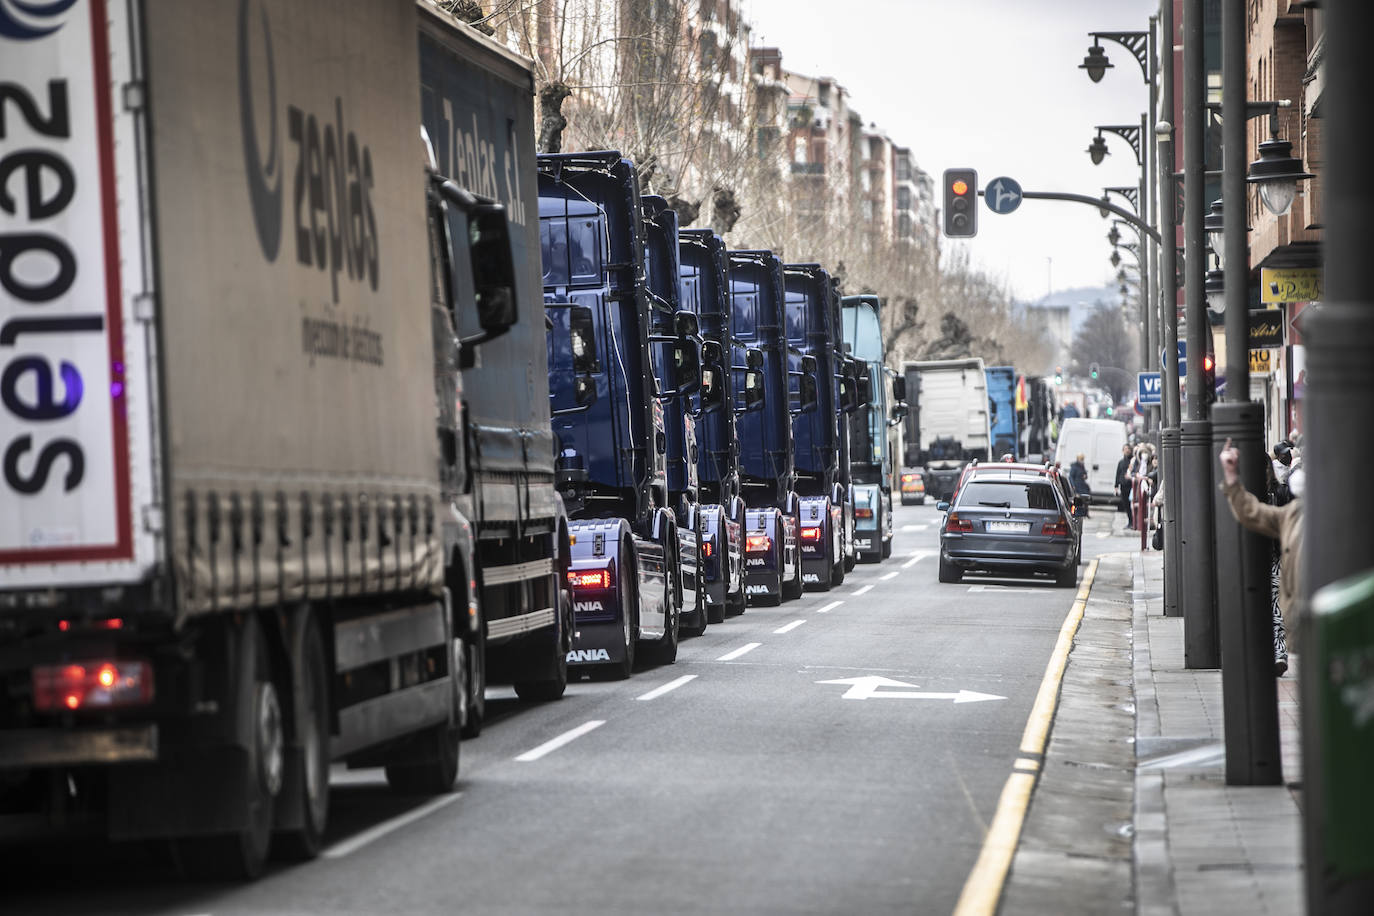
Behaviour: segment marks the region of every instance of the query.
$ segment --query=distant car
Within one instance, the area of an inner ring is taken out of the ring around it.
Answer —
[[[1081,529],[1071,501],[1053,468],[1004,464],[977,465],[965,475],[952,504],[942,503],[938,507],[946,513],[940,532],[939,581],[958,582],[967,570],[977,569],[1018,576],[1052,574],[1058,587],[1074,587],[1081,549]]]
[[[926,493],[924,481],[922,475],[919,471],[902,471],[899,478],[900,500],[902,505],[921,505],[925,503]]]
[[[1067,473],[1049,464],[1040,464],[1028,462],[1004,462],[993,465],[983,465],[973,462],[964,468],[958,484],[950,499],[950,503],[957,499],[959,488],[970,475],[980,470],[984,471],[995,469],[1024,471],[1028,473],[1043,475],[1055,483],[1062,494],[1065,504],[1070,507],[1074,527],[1076,548],[1080,564],[1082,560],[1082,535],[1083,519],[1088,510],[1089,498],[1075,493],[1068,481]]]

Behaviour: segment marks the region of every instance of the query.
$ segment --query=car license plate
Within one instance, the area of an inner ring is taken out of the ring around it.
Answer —
[[[1010,521],[987,521],[985,527],[988,532],[1007,533],[1027,534],[1030,527],[1029,522]]]

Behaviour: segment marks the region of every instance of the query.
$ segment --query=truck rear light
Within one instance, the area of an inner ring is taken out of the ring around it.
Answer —
[[[822,529],[818,527],[801,528],[801,539],[805,541],[820,541],[822,534]]]
[[[1045,522],[1042,528],[1042,534],[1052,536],[1067,536],[1069,533],[1069,526],[1067,521],[1062,515],[1058,519],[1052,522]]]
[[[703,545],[703,557],[709,558],[713,556],[714,550],[714,543],[708,539]]]
[[[956,513],[951,512],[948,517],[946,523],[946,532],[973,532],[973,524],[971,520],[962,518]]]
[[[574,590],[609,589],[612,583],[611,571],[607,568],[591,570],[571,570],[568,574],[569,583]]]
[[[32,679],[35,709],[42,712],[54,712],[142,705],[152,702],[154,694],[153,668],[148,662],[123,660],[94,660],[60,665],[36,666],[32,672]]]
[[[767,534],[749,534],[746,540],[746,551],[752,553],[766,552],[772,549],[772,539]]]
[[[123,619],[115,617],[82,621],[74,621],[66,619],[59,620],[58,625],[59,631],[68,632],[74,629],[118,630],[123,628]]]
[[[861,508],[855,507],[854,514],[855,518],[873,518],[873,508]]]

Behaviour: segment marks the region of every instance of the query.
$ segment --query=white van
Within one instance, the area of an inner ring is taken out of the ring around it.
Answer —
[[[1108,419],[1068,418],[1061,423],[1055,458],[1066,475],[1079,452],[1084,454],[1092,498],[1099,501],[1111,501],[1114,497],[1116,467],[1123,454],[1122,448],[1126,443],[1126,432],[1124,424]]]

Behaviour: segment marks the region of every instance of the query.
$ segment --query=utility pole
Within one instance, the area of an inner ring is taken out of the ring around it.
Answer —
[[[1162,0],[1160,7],[1160,42],[1158,110],[1155,133],[1159,146],[1157,188],[1159,199],[1159,224],[1162,240],[1160,244],[1159,315],[1164,359],[1160,367],[1162,375],[1162,424],[1160,443],[1165,499],[1163,510],[1164,542],[1164,615],[1181,616],[1182,543],[1180,536],[1180,393],[1176,358],[1178,335],[1177,312],[1177,251],[1174,128],[1174,48],[1177,34],[1173,0]]]

